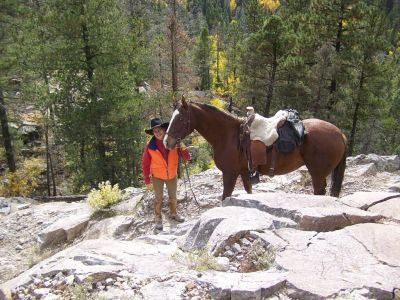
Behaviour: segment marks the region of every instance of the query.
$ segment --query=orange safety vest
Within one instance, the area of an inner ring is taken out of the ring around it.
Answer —
[[[148,151],[151,157],[150,170],[152,176],[164,180],[172,179],[177,176],[178,162],[178,153],[177,146],[173,149],[169,150],[168,157],[168,164],[164,159],[160,151],[155,147],[150,147],[156,144],[150,145],[152,141],[150,141]]]

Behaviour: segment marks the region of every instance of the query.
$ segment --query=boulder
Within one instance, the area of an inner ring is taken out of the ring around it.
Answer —
[[[335,230],[358,223],[375,222],[383,218],[383,216],[371,212],[367,212],[360,209],[349,207],[340,202],[336,198],[328,196],[321,196],[298,194],[276,193],[260,193],[256,194],[249,194],[226,198],[223,203],[224,206],[237,206],[253,208],[263,211],[275,216],[290,219],[297,223],[296,227],[301,230],[322,231],[330,231]]]
[[[189,251],[206,247],[215,255],[222,251],[227,244],[232,244],[251,231],[264,231],[284,227],[291,227],[295,226],[295,222],[286,218],[274,216],[260,210],[252,208],[228,206],[229,207],[220,207],[211,209],[204,213],[193,227],[181,241],[181,248],[185,251]]]
[[[290,298],[311,299],[319,299],[334,298],[344,291],[349,293],[358,289],[364,297],[380,299],[392,299],[392,290],[400,285],[400,248],[398,244],[400,237],[400,227],[395,225],[373,224],[357,224],[336,231],[310,234],[310,232],[287,229],[278,230],[277,233],[281,238],[286,240],[290,244],[282,251],[276,254],[276,263],[279,268],[288,271],[287,282]]]

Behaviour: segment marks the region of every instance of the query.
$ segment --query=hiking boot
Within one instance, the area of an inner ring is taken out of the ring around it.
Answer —
[[[155,223],[156,223],[155,228],[157,230],[161,230],[159,231],[163,230],[163,227],[162,220],[156,220]]]
[[[172,215],[171,218],[172,219],[176,221],[177,222],[181,223],[185,221],[185,219],[179,215],[178,214],[176,215]]]

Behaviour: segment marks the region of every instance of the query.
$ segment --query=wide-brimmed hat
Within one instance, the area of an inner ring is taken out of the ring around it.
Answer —
[[[153,118],[150,122],[151,129],[147,129],[144,131],[148,134],[153,135],[153,129],[159,127],[168,128],[169,124],[169,122],[164,122],[164,123],[158,118]]]

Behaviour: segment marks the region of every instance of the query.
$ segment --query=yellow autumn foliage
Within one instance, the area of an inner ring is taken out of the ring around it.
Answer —
[[[1,177],[0,182],[0,196],[8,197],[19,196],[27,197],[31,195],[38,186],[39,182],[40,175],[44,169],[44,160],[41,158],[31,158],[25,160],[17,169],[15,172],[11,172],[7,171],[5,175]]]
[[[210,104],[213,106],[223,110],[225,107],[225,103],[221,100],[217,98],[212,98],[214,99],[210,100]]]
[[[224,78],[223,78],[227,63],[226,55],[224,51],[222,51],[220,45],[221,41],[218,35],[212,35],[211,38],[211,55],[213,63],[212,64],[210,70],[211,82],[211,86],[214,91],[219,94],[223,94],[225,92],[223,86],[223,82]]]
[[[120,201],[122,197],[122,192],[119,188],[118,183],[112,186],[110,182],[106,181],[107,182],[102,182],[98,184],[98,189],[92,189],[88,195],[88,202],[90,206],[96,209],[101,209],[106,208],[112,204]]]
[[[260,4],[266,9],[268,9],[272,11],[275,11],[280,5],[280,1],[278,0],[259,0]]]
[[[230,0],[230,5],[229,3],[230,9],[231,10],[229,11],[234,12],[237,6],[236,1],[237,0]]]

